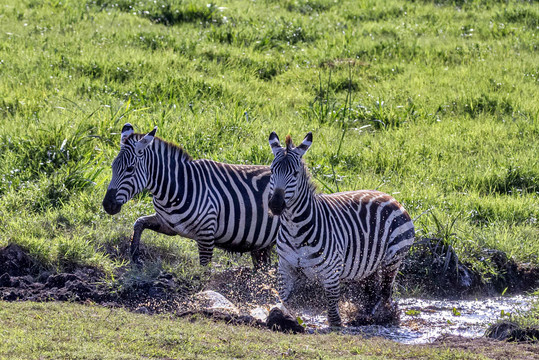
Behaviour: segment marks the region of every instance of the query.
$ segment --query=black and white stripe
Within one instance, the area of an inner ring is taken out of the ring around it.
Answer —
[[[193,160],[182,148],[155,137],[155,129],[147,135],[135,134],[131,125],[127,123],[122,130],[120,151],[112,165],[112,178],[103,203],[105,209],[110,215],[120,211],[122,205],[142,190],[147,189],[153,196],[153,203],[156,213],[152,215],[139,218],[135,223],[131,246],[131,254],[134,261],[138,261],[138,248],[142,231],[146,228],[169,235],[179,235],[196,240],[199,248],[200,263],[205,266],[211,261],[214,246],[234,252],[251,252],[255,268],[269,261],[269,251],[275,240],[279,222],[278,218],[270,216],[268,209],[269,179],[270,171],[268,166],[234,165],[205,160]]]
[[[365,280],[376,283],[374,287],[378,290],[365,300],[364,306],[371,315],[381,306],[386,307],[390,305],[393,282],[403,259],[414,240],[414,226],[407,212],[394,198],[382,192],[367,190],[343,192],[329,195],[315,194],[314,188],[303,162],[302,157],[312,143],[311,132],[307,135],[301,145],[294,147],[290,138],[286,138],[286,148],[281,147],[277,135],[273,132],[268,139],[275,158],[271,166],[269,206],[274,215],[280,215],[281,225],[277,238],[277,252],[279,256],[279,292],[282,300],[286,302],[291,292],[299,270],[308,277],[321,282],[325,289],[328,303],[328,319],[331,326],[342,326],[338,308],[341,282]]]

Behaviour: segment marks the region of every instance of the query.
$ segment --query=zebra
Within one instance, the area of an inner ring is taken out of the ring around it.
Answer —
[[[286,147],[282,149],[278,136],[272,131],[269,141],[274,157],[271,167],[269,207],[272,213],[281,219],[276,248],[279,259],[278,270],[278,284],[281,301],[286,302],[293,290],[294,282],[302,271],[308,279],[318,281],[323,285],[327,300],[328,320],[331,327],[341,327],[338,305],[341,282],[364,283],[372,286],[363,305],[365,312],[373,322],[375,313],[392,309],[391,297],[394,280],[402,261],[414,240],[414,225],[408,213],[393,197],[382,192],[371,190],[350,191],[331,194],[317,194],[302,158],[312,143],[312,133],[308,133],[300,145],[295,148],[290,137],[286,136]]]
[[[171,236],[178,235],[196,240],[198,247],[200,265],[205,266],[211,262],[214,246],[231,252],[251,252],[255,270],[270,263],[271,248],[274,244],[279,225],[279,219],[270,215],[268,208],[269,181],[270,171],[268,166],[248,165],[235,165],[206,160],[193,160],[181,147],[163,140],[155,136],[157,127],[145,135],[135,133],[132,125],[127,123],[122,127],[119,153],[112,163],[112,177],[103,201],[104,210],[111,215],[117,214],[123,205],[136,194],[146,189],[153,195],[154,214],[138,218],[134,224],[134,229],[131,240],[130,253],[132,262],[140,265],[139,246],[141,235],[144,229],[148,229]]]

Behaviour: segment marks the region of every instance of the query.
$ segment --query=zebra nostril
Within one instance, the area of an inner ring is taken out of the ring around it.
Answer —
[[[107,192],[105,196],[102,204],[104,209],[108,214],[113,215],[117,214],[121,209],[122,205],[117,202],[116,199],[116,190],[114,189],[110,189],[112,190],[107,190]]]
[[[272,214],[277,216],[281,215],[285,207],[284,191],[281,189],[277,189],[273,194],[269,200],[269,208],[272,213]]]

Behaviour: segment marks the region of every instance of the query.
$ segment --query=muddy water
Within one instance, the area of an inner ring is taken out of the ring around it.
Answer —
[[[377,326],[348,327],[342,332],[350,334],[356,334],[366,336],[380,336],[403,343],[412,344],[428,343],[445,334],[456,335],[467,337],[479,337],[483,335],[489,324],[495,321],[500,315],[503,309],[504,313],[527,310],[533,297],[519,295],[521,296],[488,298],[472,300],[430,300],[409,298],[398,300],[401,316],[400,326],[385,327]],[[328,332],[325,316],[310,314],[307,310],[299,313],[309,332]]]

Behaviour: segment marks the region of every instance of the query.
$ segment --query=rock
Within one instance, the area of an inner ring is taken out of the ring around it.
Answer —
[[[271,309],[271,310],[267,319],[267,326],[270,330],[275,331],[285,332],[300,333],[304,333],[305,331],[304,327],[299,324],[296,318],[295,318],[289,314],[285,314],[279,307],[275,307]]]
[[[201,308],[230,314],[239,315],[239,311],[237,307],[222,295],[214,291],[209,290],[207,291],[200,292],[194,295],[194,299],[199,303],[197,305]]]
[[[265,322],[269,315],[269,313],[267,309],[263,307],[260,306],[252,309],[251,309],[249,313],[251,317],[258,320],[263,321]]]

